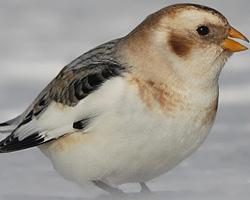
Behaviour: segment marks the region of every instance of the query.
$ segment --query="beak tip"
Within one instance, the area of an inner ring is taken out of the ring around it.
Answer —
[[[247,37],[237,30],[235,28],[231,27],[229,31],[229,36],[233,38],[240,39],[241,39],[249,43],[250,43],[249,39]]]
[[[242,52],[243,51],[247,51],[249,48],[245,46],[243,46],[245,47],[240,50],[238,50]]]
[[[250,43],[250,41],[245,35],[243,39],[243,40],[247,42],[248,43]]]
[[[233,53],[238,52],[245,51],[249,49],[247,47],[243,45],[238,42],[228,38],[226,38],[221,45],[222,45],[223,48],[228,51]]]

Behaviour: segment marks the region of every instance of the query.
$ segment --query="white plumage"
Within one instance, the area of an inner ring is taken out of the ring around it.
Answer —
[[[83,183],[87,180],[101,180],[109,184],[114,185],[130,182],[145,182],[171,169],[200,146],[206,137],[213,123],[205,125],[202,120],[205,117],[206,113],[199,110],[208,108],[213,100],[217,98],[217,88],[213,88],[209,97],[200,99],[194,96],[189,98],[187,104],[194,105],[177,113],[173,116],[166,113],[155,113],[148,111],[147,107],[142,103],[138,95],[138,91],[134,85],[130,85],[124,78],[116,78],[106,83],[96,92],[85,99],[76,106],[76,110],[86,113],[86,116],[95,115],[90,125],[84,133],[78,132],[45,145],[41,147],[43,151],[51,160],[55,168],[66,178],[75,181],[79,183]],[[192,95],[190,90],[188,95]],[[68,116],[68,112],[63,112]]]
[[[64,177],[80,184],[91,181],[106,191],[120,193],[118,189],[112,188],[111,185],[118,185],[131,182],[140,182],[142,189],[147,190],[145,182],[170,170],[196,150],[204,141],[213,125],[218,105],[219,88],[218,83],[219,75],[226,61],[233,52],[246,50],[247,48],[228,37],[241,39],[248,41],[246,37],[230,26],[225,17],[217,11],[203,6],[190,4],[178,4],[163,9],[151,15],[140,25],[126,37],[111,41],[96,48],[84,54],[65,67],[59,74],[41,93],[24,113],[16,118],[0,125],[0,133],[11,133],[0,144],[0,154],[38,146],[52,162],[56,170]]]

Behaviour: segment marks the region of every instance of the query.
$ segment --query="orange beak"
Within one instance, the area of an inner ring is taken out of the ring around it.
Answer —
[[[244,51],[248,49],[247,47],[229,38],[228,38],[224,39],[224,40],[221,45],[225,50],[229,50],[228,51],[233,53],[236,52]],[[229,30],[228,36],[232,38],[240,39],[245,41],[248,42],[250,41],[241,33],[237,30],[234,28],[232,26]]]

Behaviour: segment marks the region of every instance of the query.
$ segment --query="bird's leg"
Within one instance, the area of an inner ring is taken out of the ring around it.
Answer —
[[[94,185],[111,194],[116,195],[124,195],[124,192],[121,190],[117,188],[114,188],[105,183],[101,181],[93,181]]]
[[[145,184],[147,183],[141,183],[143,182],[139,183],[141,187],[141,193],[147,193],[145,194],[150,193],[151,193],[151,191],[147,185]]]

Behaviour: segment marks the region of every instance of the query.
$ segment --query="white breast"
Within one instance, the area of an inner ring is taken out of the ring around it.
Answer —
[[[116,78],[109,81],[97,92],[86,98],[79,106],[79,111],[86,109],[86,113],[98,113],[98,116],[94,119],[86,133],[77,132],[45,145],[41,149],[51,160],[56,170],[66,178],[79,183],[94,180],[101,180],[111,184],[121,184],[129,182],[140,182],[147,181],[168,171],[196,150],[202,143],[206,137],[213,123],[204,123],[204,118],[208,114],[204,111],[207,106],[207,102],[201,102],[187,109],[183,108],[173,116],[166,113],[154,112],[150,111],[140,98],[137,90],[122,78]]]

